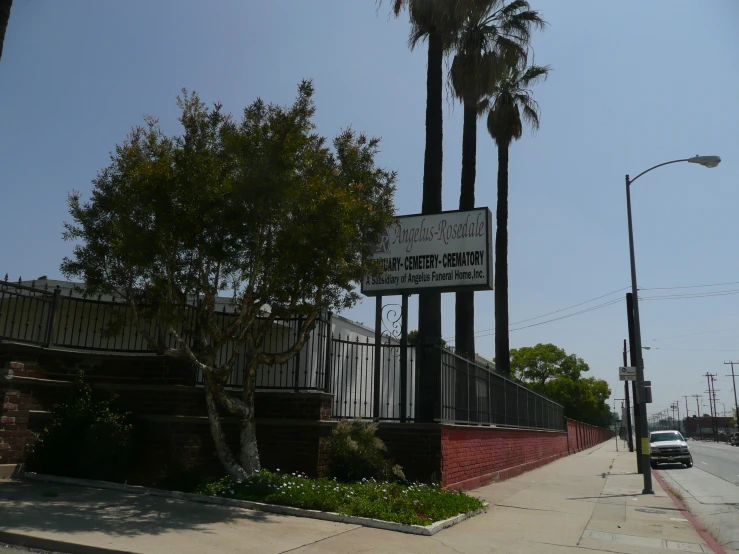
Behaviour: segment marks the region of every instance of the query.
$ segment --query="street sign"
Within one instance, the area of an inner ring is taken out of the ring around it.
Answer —
[[[619,381],[636,381],[636,367],[619,367]]]

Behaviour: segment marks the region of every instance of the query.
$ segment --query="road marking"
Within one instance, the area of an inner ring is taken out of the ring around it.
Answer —
[[[705,465],[709,465],[705,462],[701,461],[700,463],[704,464]]]

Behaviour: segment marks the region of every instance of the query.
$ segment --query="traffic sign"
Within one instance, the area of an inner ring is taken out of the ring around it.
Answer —
[[[636,381],[636,367],[619,367],[619,381]]]

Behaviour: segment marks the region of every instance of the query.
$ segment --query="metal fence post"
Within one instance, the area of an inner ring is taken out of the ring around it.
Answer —
[[[324,374],[324,393],[331,393],[332,379],[332,365],[331,361],[333,336],[331,326],[332,313],[328,311],[326,326],[326,354]]]
[[[294,382],[294,391],[297,392],[300,390],[299,383],[301,356],[302,347],[297,352],[294,359],[294,370],[293,374]],[[302,328],[304,318],[301,315],[297,320],[297,330],[295,339],[298,341],[300,340],[300,331]]]
[[[374,355],[373,395],[373,417],[377,420],[380,416],[380,380],[382,356],[382,332],[381,328],[382,322],[382,296],[376,296],[375,332]]]
[[[55,318],[58,307],[61,289],[58,284],[54,291],[51,306],[49,311],[48,320],[46,331],[46,335],[44,343],[44,347],[48,348],[51,344],[52,339],[54,318]]]
[[[407,339],[408,331],[408,295],[403,293],[401,303],[401,324],[400,355],[400,419],[401,422],[406,422],[407,418],[408,362],[408,343]]]

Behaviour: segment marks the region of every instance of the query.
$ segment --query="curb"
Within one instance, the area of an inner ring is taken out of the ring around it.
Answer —
[[[0,541],[10,545],[49,551],[63,552],[69,554],[140,554],[133,552],[79,544],[75,543],[25,535],[24,534],[4,531],[0,531]]]
[[[652,474],[659,483],[664,491],[678,508],[682,511],[685,518],[689,520],[692,525],[703,539],[714,552],[716,554],[727,554],[720,544],[708,532],[697,520],[688,509],[683,502],[676,497],[669,489],[668,485],[662,477],[652,468]]]
[[[440,531],[484,512],[484,508],[471,512],[463,513],[427,526],[403,524],[370,518],[277,505],[261,503],[252,501],[213,497],[189,493],[178,492],[117,483],[40,474],[25,472],[23,479],[48,483],[53,483],[83,487],[114,490],[143,495],[148,495],[214,505],[218,505],[242,508],[277,514],[311,518],[327,521],[351,524],[367,527],[424,536],[434,535]],[[95,552],[105,553],[117,551],[103,549]],[[80,554],[86,554],[79,550]]]

